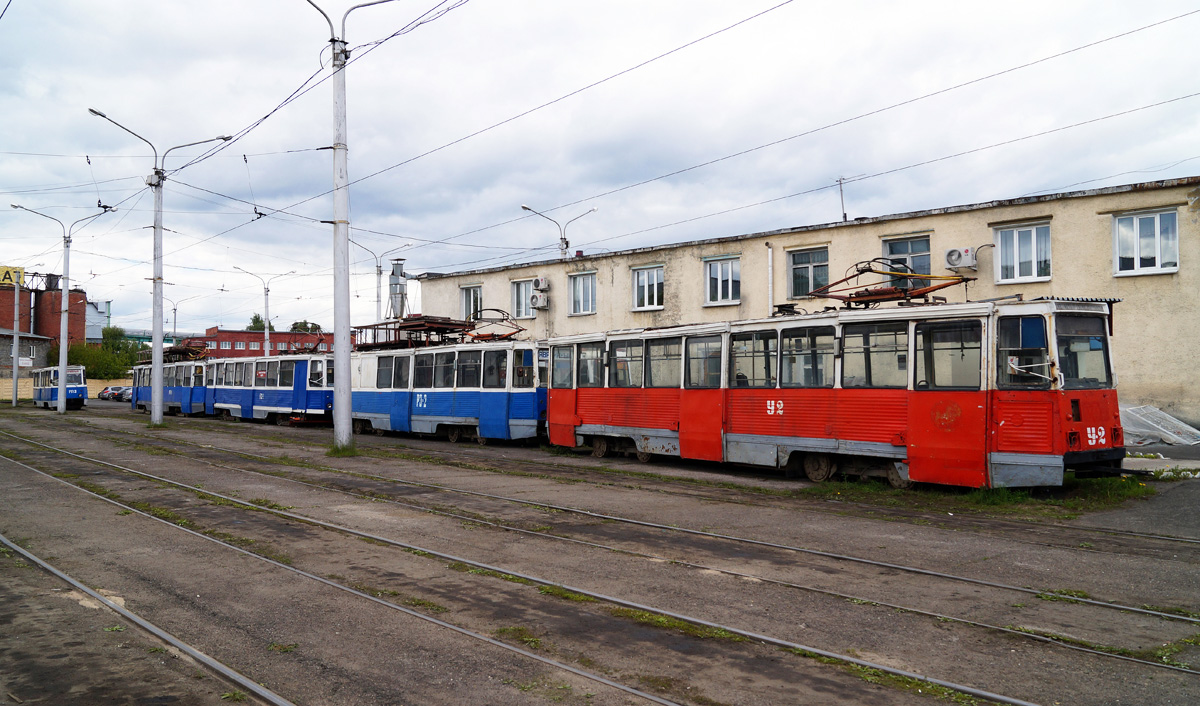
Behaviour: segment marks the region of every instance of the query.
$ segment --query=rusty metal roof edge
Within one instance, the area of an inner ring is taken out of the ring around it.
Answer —
[[[1095,197],[1121,193],[1140,192],[1200,185],[1200,175],[1091,189],[1021,197],[891,214],[873,217],[863,217],[852,220],[783,228],[753,233],[695,240],[593,254],[563,260],[558,258],[447,273],[423,273],[415,276],[417,280],[437,279],[503,271],[629,255],[702,245],[708,245],[863,225],[931,216],[943,215],[995,208],[1042,203],[1069,199]]]

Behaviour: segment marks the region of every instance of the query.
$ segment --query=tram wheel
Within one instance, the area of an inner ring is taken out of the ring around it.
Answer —
[[[896,489],[909,489],[913,484],[913,480],[904,478],[894,464],[888,467],[887,476],[888,481],[891,486]]]
[[[458,443],[462,438],[463,432],[460,426],[452,426],[447,429],[447,438],[450,443]]]
[[[811,481],[815,483],[823,482],[832,476],[837,469],[837,465],[835,461],[829,454],[819,453],[811,453],[804,456],[804,469],[806,477]]]
[[[277,426],[290,426],[290,419],[289,415],[283,414],[276,414],[274,421]]]
[[[648,463],[653,459],[653,454],[647,451],[640,451],[640,450],[636,452],[636,457],[639,462],[644,463]]]
[[[597,458],[602,458],[607,457],[611,449],[609,441],[606,437],[598,437],[600,436],[592,438],[592,455]]]
[[[352,430],[354,434],[364,434],[368,429],[366,420],[360,419],[355,419],[352,423]]]
[[[489,442],[489,438],[481,436],[476,436],[475,440],[476,440],[477,444],[481,446],[486,446]]]

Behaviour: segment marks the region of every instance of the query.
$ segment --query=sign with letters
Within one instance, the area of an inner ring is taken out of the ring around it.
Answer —
[[[0,266],[0,285],[5,285],[12,286],[19,285],[24,286],[24,269],[20,267],[12,267]]]

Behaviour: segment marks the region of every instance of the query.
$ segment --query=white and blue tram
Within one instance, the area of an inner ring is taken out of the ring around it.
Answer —
[[[377,430],[444,435],[453,442],[465,437],[484,443],[489,439],[510,440],[536,437],[545,422],[547,396],[544,371],[545,355],[539,356],[538,346],[532,342],[494,341],[411,349],[356,352],[352,360],[352,415],[356,431]]]
[[[254,358],[215,360],[207,362],[206,384],[209,391],[206,408],[207,413],[221,416],[286,424],[292,421],[330,421],[333,403],[333,360],[325,356],[303,355],[284,355]]]
[[[205,362],[195,360],[163,364],[163,408],[166,413],[200,414],[206,413]],[[149,411],[151,404],[151,365],[139,365],[132,370],[133,384],[131,394],[131,408],[135,410]]]
[[[39,405],[48,408],[57,408],[58,396],[59,367],[55,366],[32,371],[33,383],[33,397],[35,405]],[[66,367],[66,384],[65,389],[66,409],[82,409],[86,404],[88,393],[86,382],[85,367],[76,365]]]

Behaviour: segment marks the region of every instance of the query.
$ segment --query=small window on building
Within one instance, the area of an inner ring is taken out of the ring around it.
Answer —
[[[592,314],[596,313],[596,273],[588,273],[568,276],[568,287],[570,294],[570,314],[575,315]]]
[[[206,348],[209,349],[216,349],[217,347],[217,342],[215,341],[207,341],[206,344]]]
[[[277,342],[276,346],[276,350],[281,351],[286,351],[288,348],[288,344],[285,342]]]
[[[569,389],[573,387],[573,351],[571,346],[555,346],[552,350],[552,387],[556,389]]]
[[[979,321],[921,322],[915,328],[916,345],[915,390],[979,390],[981,382],[982,344],[981,340],[982,326]]]
[[[473,388],[481,386],[480,374],[482,351],[477,350],[473,351],[462,351],[458,353],[457,368],[457,388]]]
[[[791,274],[790,283],[791,290],[790,297],[797,298],[807,296],[812,290],[828,285],[828,248],[805,250],[789,252]]]
[[[483,387],[489,389],[502,389],[507,387],[507,378],[508,350],[497,350],[495,351],[485,351],[483,359]]]
[[[227,350],[231,349],[231,341],[221,341],[219,344],[221,350]]]
[[[532,306],[532,297],[534,293],[532,280],[512,281],[512,311],[514,318],[534,318],[534,310]]]
[[[996,243],[997,283],[1013,283],[1048,280],[1051,276],[1051,233],[1049,224],[996,229],[995,233]]]
[[[610,344],[609,371],[609,387],[618,388],[642,387],[643,357],[643,343],[640,339],[631,341],[614,341]]]
[[[257,341],[252,341],[249,345],[250,350],[260,350],[260,343]]]
[[[483,308],[482,303],[482,286],[468,286],[460,288],[461,315],[464,320],[468,319]]]
[[[664,296],[664,270],[662,266],[635,269],[632,273],[633,283],[633,310],[655,310],[663,308]]]
[[[604,387],[603,362],[604,342],[594,342],[592,343],[582,343],[577,346],[578,356],[576,374],[578,388]]]
[[[740,303],[740,258],[727,258],[705,262],[706,298],[706,304],[733,304]]]
[[[421,354],[415,356],[414,370],[413,375],[413,387],[425,389],[433,387],[433,369],[434,363],[432,354]]]
[[[882,323],[848,325],[843,328],[844,344],[842,386],[846,388],[907,388],[908,322],[887,322]]]
[[[393,367],[394,357],[390,356],[379,356],[377,360],[376,378],[375,385],[376,389],[387,389],[391,387],[393,380]]]
[[[1168,212],[1122,216],[1114,218],[1114,274],[1121,275],[1154,274],[1178,272],[1179,259],[1178,224],[1177,213],[1173,210]]]
[[[328,344],[324,343],[319,343],[317,349],[318,351],[322,351],[323,352],[329,350],[329,348]]]
[[[927,275],[931,273],[930,240],[928,236],[888,240],[884,242],[884,254],[887,259],[898,266],[897,271],[908,272]],[[920,279],[896,277],[891,280],[891,286],[906,288],[914,288],[923,286],[927,280]]]
[[[835,331],[833,326],[824,326],[783,330],[781,338],[781,387],[832,387],[834,378]]]
[[[235,341],[235,350],[246,350],[246,341]]]
[[[776,379],[777,347],[777,336],[775,331],[762,331],[731,334],[730,341],[729,387],[774,388]]]
[[[997,381],[1000,388],[1048,388],[1051,382],[1045,319],[1041,315],[1001,317],[998,321]]]
[[[646,344],[646,356],[647,360],[645,386],[655,388],[676,388],[680,387],[682,368],[682,338],[665,338],[649,340]]]
[[[721,359],[722,343],[721,336],[716,336],[689,337],[686,342],[686,374],[685,387],[690,388],[719,388],[721,380]]]

